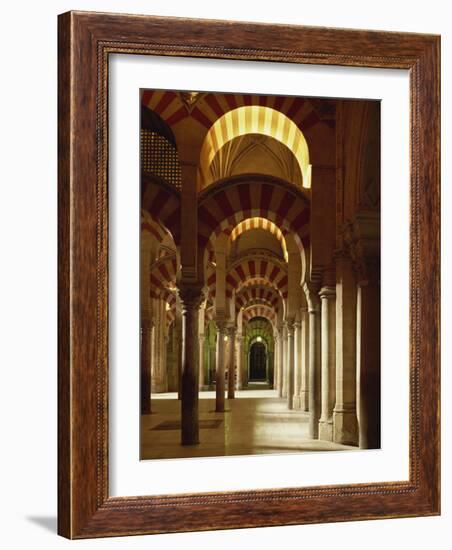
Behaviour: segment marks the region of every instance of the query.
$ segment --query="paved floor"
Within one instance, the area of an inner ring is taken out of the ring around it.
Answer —
[[[226,413],[215,413],[215,393],[209,391],[200,393],[199,409],[200,413],[200,444],[195,446],[180,446],[180,404],[175,393],[153,395],[152,414],[141,416],[141,459],[261,454],[273,454],[306,452],[356,450],[357,448],[308,438],[308,413],[299,411],[288,410],[286,400],[278,398],[275,390],[264,389],[236,391],[236,399],[226,401]]]

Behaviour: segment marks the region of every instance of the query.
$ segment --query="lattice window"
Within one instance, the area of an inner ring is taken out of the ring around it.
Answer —
[[[147,173],[156,175],[162,178],[169,183],[173,185],[179,190],[181,187],[181,171],[178,158],[177,151],[172,144],[168,142],[165,138],[154,132],[142,128],[141,133],[141,166],[143,173]]]

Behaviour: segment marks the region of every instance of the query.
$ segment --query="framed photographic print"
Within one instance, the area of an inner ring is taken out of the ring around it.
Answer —
[[[439,36],[80,12],[69,12],[59,17],[59,534],[73,538],[294,524],[439,514]]]

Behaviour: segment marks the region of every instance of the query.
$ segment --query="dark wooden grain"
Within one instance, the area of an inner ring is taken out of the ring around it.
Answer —
[[[73,538],[310,523],[438,514],[440,505],[439,460],[439,206],[439,37],[430,35],[212,21],[111,14],[71,12],[59,17],[59,351],[59,434],[59,490],[58,529],[61,535]],[[184,56],[409,69],[411,112],[410,336],[410,481],[357,485],[147,497],[108,497],[108,307],[107,103],[108,55],[112,53]]]

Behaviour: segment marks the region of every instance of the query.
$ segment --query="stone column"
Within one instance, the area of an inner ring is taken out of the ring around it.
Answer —
[[[216,412],[225,412],[225,339],[227,335],[227,325],[225,320],[216,320],[217,332],[217,345],[216,368]]]
[[[235,336],[236,332],[235,327],[229,327],[228,330],[229,359],[228,370],[228,399],[234,399],[235,397],[236,376],[235,371]]]
[[[277,332],[275,332],[274,337],[274,355],[275,359],[274,368],[274,389],[279,390],[279,336]]]
[[[205,374],[204,353],[205,335],[200,333],[198,338],[199,344],[199,353],[198,351],[199,358],[199,389],[203,388],[205,384]]]
[[[142,318],[141,323],[141,373],[140,377],[141,381],[140,389],[141,397],[141,414],[151,414],[151,389],[152,365],[151,361],[152,355],[152,332],[154,324],[151,320]]]
[[[242,391],[243,387],[243,336],[239,333],[236,335],[237,347],[237,389]]]
[[[308,289],[307,295],[309,318],[309,414],[309,437],[313,439],[318,439],[318,423],[320,415],[320,357],[321,353],[320,346],[320,306],[318,294],[312,289]]]
[[[295,374],[294,367],[295,354],[294,337],[294,325],[293,320],[288,320],[286,324],[287,336],[287,403],[289,409],[293,409],[294,401],[294,378]]]
[[[358,287],[358,302],[357,306],[358,320],[357,332],[358,356],[358,376],[359,408],[358,412],[359,424],[359,447],[366,449],[377,449],[381,447],[381,437],[380,433],[381,427],[381,399],[380,350],[380,286],[377,280],[379,273],[379,267],[374,267],[376,276],[360,283]]]
[[[333,441],[333,422],[332,417],[334,405],[335,391],[335,302],[335,287],[326,286],[321,289],[319,294],[321,301],[321,417],[319,421],[319,439]]]
[[[293,408],[297,409],[301,409],[301,385],[302,381],[301,362],[301,322],[297,320],[294,324],[294,397]]]
[[[284,361],[283,354],[284,356],[283,343],[283,331],[282,326],[278,329],[279,335],[278,342],[279,346],[278,353],[279,356],[278,361],[279,366],[278,369],[278,396],[282,398],[283,390],[283,375]]]
[[[288,353],[288,336],[287,323],[284,323],[283,328],[283,357],[282,380],[282,397],[287,399],[288,381],[288,368],[289,364]]]
[[[194,445],[199,443],[199,411],[198,407],[199,389],[199,365],[196,360],[197,359],[198,335],[198,310],[203,298],[202,290],[200,286],[194,285],[186,285],[180,288],[179,294],[181,299],[182,311],[182,366],[181,389],[181,441],[182,445]]]
[[[344,253],[338,253],[336,259],[336,274],[337,278],[336,289],[336,402],[333,413],[333,438],[335,442],[343,444],[356,445],[358,441],[358,431],[356,411],[356,283],[351,261]]]
[[[307,307],[302,307],[300,311],[301,313],[301,378],[300,401],[300,409],[304,411],[309,411],[309,316]]]

